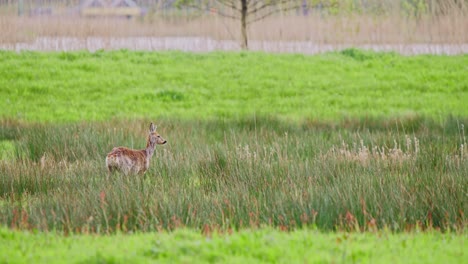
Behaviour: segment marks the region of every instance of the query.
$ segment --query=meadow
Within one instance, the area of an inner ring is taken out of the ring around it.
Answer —
[[[451,233],[443,234],[435,232],[393,234],[388,232],[368,233],[322,233],[316,230],[298,230],[288,233],[267,229],[251,231],[246,230],[227,235],[214,234],[210,238],[192,230],[179,230],[169,233],[142,233],[130,235],[119,234],[108,236],[73,236],[65,237],[52,234],[34,234],[0,229],[0,259],[7,263],[125,263],[243,263],[409,263],[463,263],[467,261],[464,237]]]
[[[463,260],[465,248],[468,175],[468,148],[466,140],[468,119],[468,56],[403,56],[393,53],[377,53],[350,49],[314,56],[258,53],[202,53],[113,51],[54,53],[0,51],[0,224],[8,228],[0,231],[0,242],[11,248],[5,261],[31,257],[41,262],[51,262],[47,248],[63,255],[96,247],[102,251],[90,251],[83,261],[121,262],[128,256],[143,262],[146,258],[171,261],[190,261],[192,257],[208,262],[224,261],[224,254],[234,261],[300,261],[305,255],[312,262],[394,261],[421,260],[438,248],[452,252],[444,255],[449,262]],[[144,176],[107,175],[103,157],[115,146],[144,148],[150,120],[157,123],[159,133],[170,142],[158,148],[149,170]],[[126,256],[108,242],[128,240],[127,246],[139,249]],[[288,255],[280,255],[284,240],[300,244]],[[387,243],[394,246],[401,259],[384,250]],[[229,239],[243,241],[230,249]],[[436,254],[427,261],[436,261],[442,256]],[[326,255],[311,256],[316,250]],[[33,250],[38,246],[46,248],[41,252]]]
[[[51,122],[74,122],[82,120],[101,121],[111,119],[128,119],[152,117],[162,117],[191,120],[203,120],[221,118],[236,119],[255,116],[271,116],[288,120],[339,120],[349,117],[393,117],[423,115],[440,122],[449,115],[468,116],[468,77],[467,73],[468,56],[440,56],[426,55],[406,57],[393,53],[375,53],[352,49],[315,56],[257,53],[217,53],[195,54],[176,52],[133,52],[125,50],[113,52],[99,51],[95,53],[83,52],[55,53],[19,52],[0,51],[0,109],[0,117],[22,121]]]

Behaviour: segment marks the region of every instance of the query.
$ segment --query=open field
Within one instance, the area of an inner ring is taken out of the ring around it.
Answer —
[[[394,234],[384,232],[360,234],[356,233],[344,233],[326,234],[311,230],[298,230],[291,233],[284,233],[269,229],[258,231],[247,231],[237,232],[231,235],[215,235],[207,237],[193,231],[181,230],[171,233],[99,236],[76,236],[64,237],[51,234],[29,234],[0,229],[0,261],[8,263],[145,263],[153,262],[168,263],[335,263],[464,263],[468,261],[464,236],[452,234],[442,234],[438,232]]]
[[[128,118],[166,117],[182,119],[238,118],[260,116],[300,120],[340,120],[347,117],[390,117],[424,115],[439,121],[450,115],[468,117],[468,68],[468,56],[423,56],[405,57],[392,53],[375,53],[349,49],[338,53],[331,53],[315,56],[293,55],[272,55],[261,53],[220,53],[194,54],[175,52],[158,53],[121,51],[88,53],[84,52],[59,53],[15,52],[0,52],[0,116],[17,120],[59,122],[86,120],[107,120],[111,118]]]
[[[112,232],[119,229],[148,231],[181,227],[224,229],[271,225],[289,229],[299,226],[315,225],[324,229],[366,229],[374,225],[399,230],[412,229],[416,225],[446,229],[459,229],[465,226],[468,165],[466,136],[468,90],[467,56],[430,56],[402,57],[396,54],[370,53],[352,49],[318,56],[286,55],[270,55],[259,53],[214,53],[210,54],[119,52],[73,53],[0,52],[1,115],[3,119],[0,134],[2,152],[1,173],[1,223],[11,227],[72,232]],[[114,147],[120,145],[143,149],[150,119],[160,124],[160,133],[171,143],[158,149],[156,159],[145,177],[105,177],[104,156]]]
[[[339,52],[314,56],[254,53],[221,53],[193,54],[177,52],[158,53],[122,51],[74,52],[70,53],[0,52],[0,226],[0,261],[9,262],[122,262],[129,260],[136,262],[160,261],[167,262],[384,262],[466,263],[466,221],[468,186],[468,107],[467,56],[423,56],[405,57],[392,53],[375,53],[349,49]],[[170,142],[158,147],[149,171],[143,176],[107,175],[103,157],[116,145],[143,149],[150,121],[157,122],[159,133]]]

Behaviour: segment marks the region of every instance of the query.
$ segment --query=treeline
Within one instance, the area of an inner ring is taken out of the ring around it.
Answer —
[[[290,0],[289,2],[297,2],[297,9],[292,11],[300,15],[306,15],[310,12],[315,12],[331,14],[347,14],[345,13],[384,15],[387,14],[399,14],[407,16],[440,15],[445,15],[460,12],[466,13],[468,10],[468,0]],[[49,8],[58,6],[63,7],[75,8],[89,1],[87,0],[0,0],[0,6],[8,6],[14,8],[21,6],[26,9],[45,8]],[[132,0],[138,5],[154,12],[171,10],[172,9],[189,9],[189,7],[185,7],[178,4],[182,0]],[[194,0],[193,3],[204,6],[209,12],[212,7],[221,8],[224,5],[219,3],[227,1],[211,0]],[[241,0],[229,0],[228,2],[240,5]],[[267,2],[267,0],[249,0],[259,2]],[[101,2],[106,2],[106,0],[101,0]],[[284,4],[284,0],[279,2]]]

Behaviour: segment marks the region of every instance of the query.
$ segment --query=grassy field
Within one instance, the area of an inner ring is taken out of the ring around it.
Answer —
[[[423,56],[407,57],[385,53],[370,53],[352,49],[343,52],[312,56],[253,53],[215,53],[205,54],[128,52],[66,53],[0,52],[0,226],[0,256],[4,262],[63,262],[66,257],[74,257],[77,262],[122,262],[129,259],[142,262],[153,260],[185,262],[199,261],[330,262],[464,262],[468,184],[467,106],[468,96],[467,56]],[[144,147],[150,121],[157,122],[160,134],[170,142],[158,148],[149,170],[143,177],[107,176],[103,157],[115,146]],[[234,234],[207,238],[217,232]],[[31,231],[25,233],[9,229]]]
[[[467,223],[465,219],[468,169],[465,119],[450,119],[441,124],[435,123],[429,119],[420,118],[405,120],[385,121],[366,119],[333,124],[305,122],[298,125],[272,119],[248,119],[237,121],[178,121],[170,119],[159,119],[160,133],[170,142],[163,147],[158,147],[152,166],[144,177],[128,177],[116,175],[107,179],[104,157],[114,146],[144,147],[149,121],[139,120],[70,124],[25,124],[3,121],[0,130],[5,157],[0,164],[0,222],[12,228],[107,233],[120,230],[153,231],[183,227],[202,229],[256,228],[267,225],[287,230],[308,226],[316,226],[323,230],[363,230],[386,227],[396,231],[411,230],[417,225],[452,230],[462,230]]]
[[[189,230],[180,230],[170,233],[99,236],[75,236],[65,237],[52,234],[37,234],[14,232],[0,228],[0,261],[7,263],[145,263],[153,262],[168,263],[335,263],[466,263],[468,259],[464,236],[452,234],[442,234],[438,232],[394,234],[386,232],[370,233],[341,233],[327,234],[312,230],[299,230],[289,233],[280,232],[276,230],[266,229],[259,231],[243,231],[228,235],[213,234],[213,236],[207,237]]]
[[[28,121],[69,122],[67,121],[148,118],[164,117],[180,119],[240,118],[256,116],[271,116],[278,118],[301,120],[340,120],[346,117],[390,117],[422,115],[439,120],[449,115],[468,116],[468,68],[468,56],[425,56],[405,57],[389,53],[372,53],[352,49],[341,52],[314,56],[292,55],[274,55],[259,53],[222,53],[194,54],[174,52],[165,53],[133,52],[126,51],[89,53],[85,52],[64,53],[0,52],[0,117]]]

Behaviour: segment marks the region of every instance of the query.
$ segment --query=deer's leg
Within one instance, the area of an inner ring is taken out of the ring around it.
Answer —
[[[112,173],[113,174],[115,170],[115,169],[114,167],[109,165],[108,167],[107,165],[107,180],[109,180],[109,179]]]

